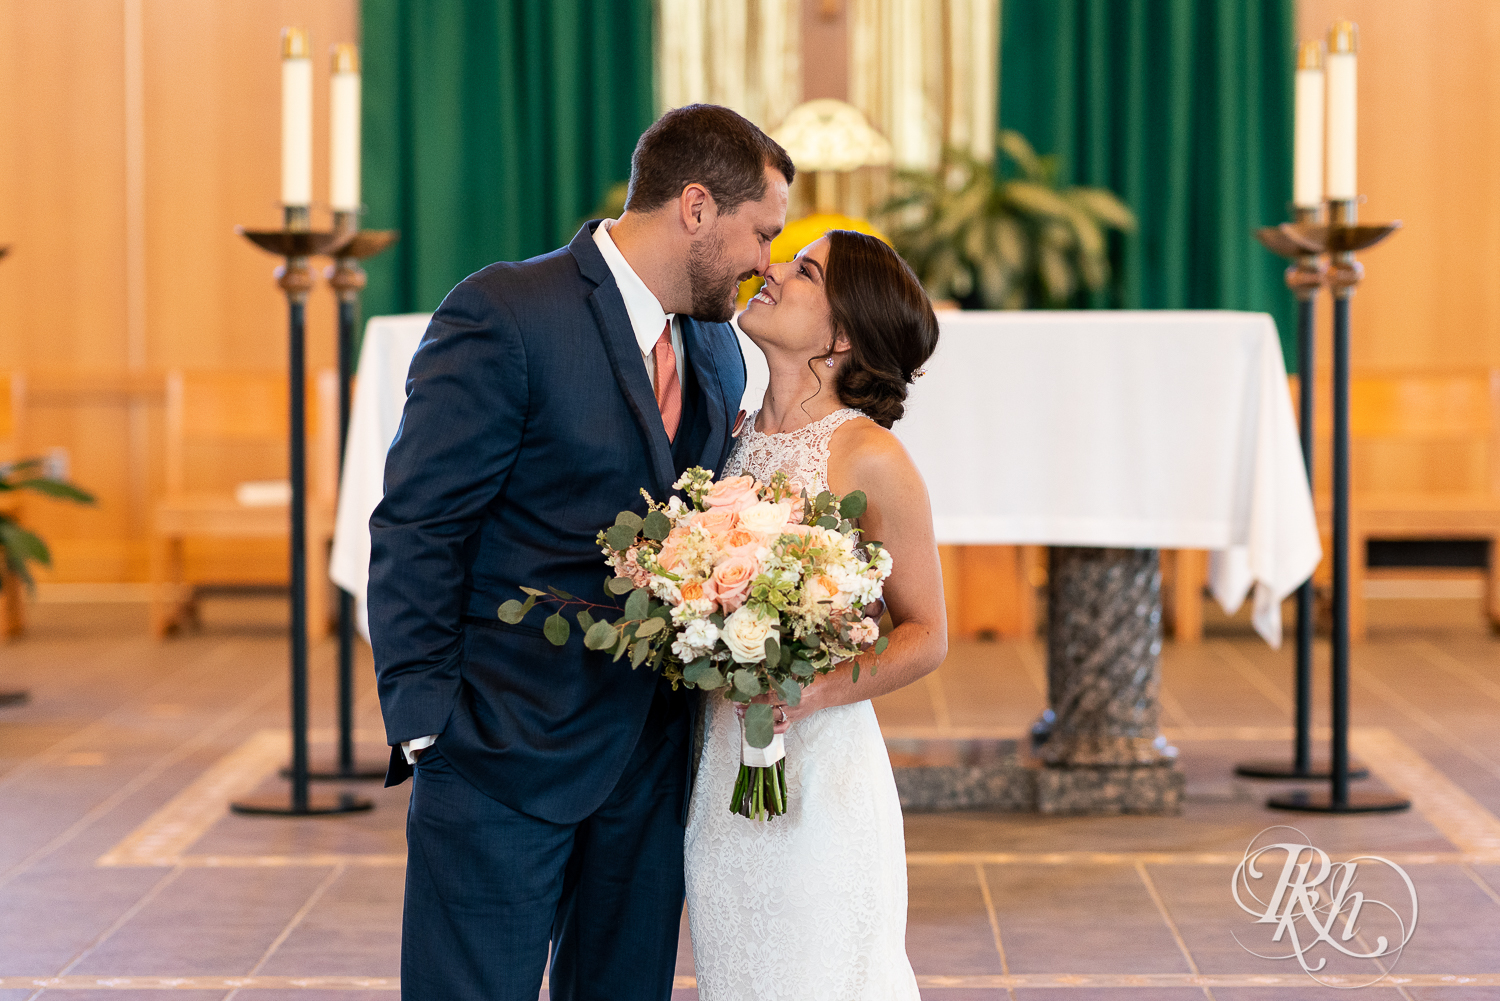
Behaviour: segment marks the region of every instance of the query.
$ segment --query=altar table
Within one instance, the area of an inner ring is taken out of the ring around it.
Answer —
[[[1210,550],[1209,587],[1229,613],[1253,593],[1254,628],[1273,646],[1281,641],[1280,602],[1311,575],[1322,554],[1276,329],[1269,315],[1226,311],[940,312],[940,346],[909,394],[907,417],[894,428],[928,481],[938,541],[944,544],[1026,544]],[[361,632],[367,633],[364,598],[369,556],[368,518],[380,496],[384,456],[399,422],[407,364],[427,324],[425,314],[370,319],[360,359],[331,568],[334,581],[357,597]],[[749,375],[744,409],[755,410],[765,387],[766,367],[757,350],[744,340]]]

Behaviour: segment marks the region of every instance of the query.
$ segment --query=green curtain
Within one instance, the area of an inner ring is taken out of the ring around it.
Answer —
[[[1293,0],[1003,0],[1000,124],[1023,133],[1041,152],[1059,155],[1063,182],[1105,186],[1117,192],[1139,217],[1139,229],[1117,240],[1115,289],[1098,304],[1128,308],[1227,308],[1269,312],[1275,317],[1289,366],[1295,366],[1295,305],[1281,278],[1284,264],[1253,240],[1253,229],[1286,220],[1292,185]]]
[[[653,120],[653,0],[363,0],[363,196],[368,209],[364,226],[402,231],[397,247],[368,262],[370,279],[363,304],[366,315],[433,310],[455,283],[493,261],[523,259],[563,245],[612,184],[628,178],[630,155],[640,134]]]

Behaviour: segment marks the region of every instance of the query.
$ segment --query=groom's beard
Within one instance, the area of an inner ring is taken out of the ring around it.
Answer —
[[[748,274],[738,277],[721,262],[724,244],[722,237],[712,236],[695,242],[690,249],[687,265],[691,303],[690,315],[695,319],[710,322],[727,322],[732,318],[736,302],[738,285]]]

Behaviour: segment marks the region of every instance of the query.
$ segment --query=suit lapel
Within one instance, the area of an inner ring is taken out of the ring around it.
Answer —
[[[597,285],[587,297],[616,379],[647,445],[653,470],[657,479],[655,497],[666,498],[676,477],[670,445],[630,321],[617,285],[593,239],[594,222],[584,226],[568,247],[583,275]]]
[[[710,343],[714,333],[693,320],[685,317],[681,321],[682,341],[688,364],[692,366],[704,403],[709,429],[698,464],[713,471],[717,471],[723,454],[727,422],[723,387],[719,376],[717,356]]]

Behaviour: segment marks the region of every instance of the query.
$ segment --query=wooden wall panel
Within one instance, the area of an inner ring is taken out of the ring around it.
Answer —
[[[272,228],[279,223],[279,33],[285,23],[308,28],[315,49],[315,198],[326,198],[328,47],[357,37],[358,0],[0,0],[0,243],[13,246],[0,268],[0,368],[31,372],[35,391],[23,443],[26,453],[65,448],[74,478],[100,495],[97,509],[78,509],[39,500],[28,505],[27,520],[54,545],[54,580],[124,581],[146,579],[145,539],[152,498],[163,482],[160,375],[171,367],[241,370],[285,368],[285,306],[271,275],[275,262],[232,233],[235,224]],[[284,546],[194,546],[189,571],[201,576],[285,577]],[[311,370],[334,363],[334,299],[322,285],[309,301],[308,359]],[[323,206],[315,206],[314,224],[329,221]]]
[[[1392,2],[1388,0],[1300,0],[1298,30],[1302,38],[1322,38],[1333,21],[1348,17],[1360,26],[1358,180],[1369,200],[1359,208],[1362,220],[1402,219],[1405,228],[1381,247],[1363,255],[1367,275],[1354,303],[1353,356],[1356,368],[1500,365],[1500,204],[1495,165],[1500,164],[1500,77],[1493,58],[1500,49],[1500,5],[1491,0],[1443,0],[1439,2]],[[1320,318],[1326,346],[1329,317],[1325,307]]]

